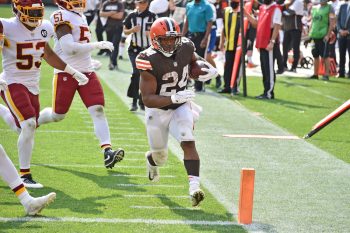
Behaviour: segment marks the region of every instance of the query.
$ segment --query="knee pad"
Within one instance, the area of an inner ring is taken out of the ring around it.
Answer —
[[[31,130],[35,130],[36,126],[36,121],[34,117],[30,118],[21,122],[20,123],[20,124],[22,131],[27,129]]]
[[[311,51],[314,58],[319,57],[319,56],[318,52],[316,48],[313,48],[312,51]]]
[[[63,120],[65,118],[65,114],[58,114],[53,112],[52,115],[52,119],[56,122]]]
[[[95,106],[90,106],[88,109],[89,112],[91,116],[99,118],[100,117],[104,116],[104,107],[101,105],[93,105]]]
[[[166,162],[168,158],[168,154],[167,151],[163,150],[162,151],[152,152],[152,158],[156,165],[159,166],[163,166]]]

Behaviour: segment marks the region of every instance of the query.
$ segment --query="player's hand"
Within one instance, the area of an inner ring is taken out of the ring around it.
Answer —
[[[79,86],[87,84],[89,80],[84,74],[78,71],[69,65],[67,64],[64,71],[65,72],[71,75],[72,75],[72,77],[78,81],[78,84]]]
[[[218,72],[216,68],[211,65],[210,63],[202,61],[198,61],[198,62],[202,62],[207,66],[209,67],[207,68],[201,68],[202,71],[207,72],[207,73],[203,75],[199,75],[198,77],[198,81],[205,82],[217,76],[218,76]]]
[[[195,96],[195,93],[191,90],[182,90],[184,91],[180,91],[175,94],[171,95],[171,99],[172,103],[176,104],[185,103],[185,102],[193,100]]]
[[[95,47],[93,48],[100,49],[108,49],[109,51],[113,51],[114,49],[113,43],[112,43],[108,41],[101,41],[99,42],[94,42],[90,43]]]
[[[6,91],[7,89],[7,84],[5,80],[1,78],[0,79],[0,91]]]
[[[80,86],[85,85],[88,83],[89,79],[82,73],[78,71],[72,75],[74,79],[75,78],[78,82],[79,87]]]

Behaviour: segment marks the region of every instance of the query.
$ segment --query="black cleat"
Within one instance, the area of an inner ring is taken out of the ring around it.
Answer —
[[[21,179],[23,183],[26,188],[43,188],[43,185],[39,183],[34,180],[33,179],[31,174],[25,174],[27,175],[23,175],[22,174]]]
[[[205,196],[204,192],[200,189],[199,189],[195,191],[189,196],[191,196],[192,206],[192,207],[196,207],[199,206],[200,203],[204,200]]]
[[[108,168],[112,169],[115,165],[118,162],[122,161],[124,157],[124,150],[120,148],[119,148],[115,151],[110,148],[107,148],[104,153],[104,157],[105,167]]]

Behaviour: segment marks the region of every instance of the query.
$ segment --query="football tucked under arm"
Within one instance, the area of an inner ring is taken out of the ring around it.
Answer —
[[[218,72],[216,68],[211,65],[211,64],[204,60],[200,59],[201,60],[196,60],[191,63],[190,66],[190,70],[189,75],[190,73],[190,78],[203,82],[207,81],[217,76],[218,74]]]

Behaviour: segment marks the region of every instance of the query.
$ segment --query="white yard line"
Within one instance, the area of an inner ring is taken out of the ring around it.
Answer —
[[[66,217],[32,217],[10,218],[0,217],[0,222],[56,222],[60,223],[61,222],[84,223],[116,223],[114,224],[123,223],[147,224],[174,225],[210,225],[227,226],[231,225],[240,226],[239,224],[233,222],[225,221],[209,221],[187,220],[170,220],[148,219],[126,219],[110,218],[112,219],[106,218],[88,218]]]
[[[166,195],[123,195],[123,197],[128,198],[174,198],[185,199],[189,199],[189,196],[184,196],[168,195],[170,196]],[[162,177],[163,179],[163,176]]]
[[[145,175],[128,174],[127,174],[114,174],[110,176],[121,177],[145,177]],[[165,175],[161,174],[161,178],[176,178],[176,176],[170,175]]]
[[[200,210],[200,208],[183,207],[177,207],[161,206],[130,206],[130,208],[139,209],[160,209],[177,210],[189,210],[193,211]]]
[[[179,185],[157,184],[153,183],[149,184],[137,184],[125,183],[123,184],[115,184],[112,186],[125,187],[149,187],[166,188],[184,188],[184,185]]]

